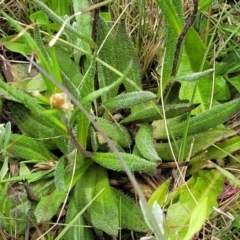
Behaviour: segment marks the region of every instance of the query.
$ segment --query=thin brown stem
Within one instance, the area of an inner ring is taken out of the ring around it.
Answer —
[[[62,118],[67,128],[70,138],[69,138],[74,147],[76,148],[78,152],[79,152],[85,157],[92,157],[92,153],[84,149],[77,140],[75,136],[71,127],[69,126],[68,121],[66,116],[64,116],[66,115],[62,116]]]
[[[185,25],[185,26],[179,36],[177,41],[176,48],[174,56],[172,71],[171,75],[174,76],[176,76],[177,70],[177,68],[181,51],[182,46],[184,39],[185,38],[188,31],[193,24],[196,18],[198,9],[198,0],[193,0],[193,10],[190,16]]]

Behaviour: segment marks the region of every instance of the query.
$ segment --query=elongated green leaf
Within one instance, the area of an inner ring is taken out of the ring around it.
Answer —
[[[41,222],[49,220],[57,211],[62,202],[62,201],[66,196],[66,192],[59,189],[56,189],[53,193],[48,196],[44,197],[42,197],[40,202],[39,202],[35,211],[35,215],[37,220],[37,222]]]
[[[213,206],[218,207],[217,198],[222,191],[224,180],[224,176],[216,170],[212,170],[208,171],[200,171],[192,176],[193,181],[190,187],[191,195],[189,190],[185,188],[181,190],[179,198],[176,202],[169,206],[167,213],[168,219],[166,219],[166,229],[165,234],[166,238],[174,239],[177,235],[179,239],[184,239],[189,229],[189,225],[192,214],[197,207],[195,200],[199,203],[204,202],[207,197],[207,207],[205,208],[205,212],[202,212],[200,218],[201,218],[201,222],[205,220],[213,210]]]
[[[82,239],[94,240],[94,237],[91,229],[87,227],[85,227],[86,223],[81,215],[74,223],[74,225],[68,230],[64,236],[65,239],[77,240]],[[69,202],[68,207],[66,218],[66,223],[69,224],[79,211],[77,210],[74,199],[75,198],[71,197]]]
[[[124,83],[125,89],[126,87],[127,92],[135,91],[141,89],[142,89],[141,76],[140,62],[138,57],[137,54],[136,49],[132,41],[129,37],[126,31],[124,24],[124,22],[121,22],[118,27],[117,29],[115,41],[115,51],[117,58],[117,68],[120,72],[124,72],[132,61],[132,65],[131,70],[128,75],[128,76],[132,81],[133,79],[133,84],[126,81]]]
[[[237,133],[233,130],[227,129],[222,128],[224,129],[215,129],[200,133],[193,135],[195,136],[190,136],[187,138],[185,151],[184,158],[185,160],[189,155],[190,150],[191,152],[191,156],[193,156],[200,152],[205,150],[209,148],[212,144],[217,142],[227,137],[229,137],[234,135]],[[170,143],[155,143],[155,148],[158,154],[162,159],[171,161],[174,160],[169,144]],[[173,144],[172,142],[173,151],[176,157],[180,156],[179,155],[182,143],[182,139],[178,140],[176,140]],[[211,156],[210,154],[209,157]]]
[[[136,156],[132,154],[124,153],[120,153],[123,158],[130,169],[132,171],[145,172],[150,173],[150,174],[155,172],[157,164],[152,162],[150,162],[142,158]],[[124,171],[124,170],[118,159],[115,155],[114,153],[108,153],[94,152],[92,158],[93,160],[100,165],[108,169],[110,169],[116,171]]]
[[[239,149],[240,141],[240,137],[239,136],[232,138],[224,141],[224,142],[216,144],[217,146],[218,147],[213,146],[208,149],[207,155],[209,159],[218,159],[223,158],[236,151]]]
[[[179,82],[184,81],[191,82],[196,81],[202,78],[212,74],[213,73],[213,69],[209,69],[201,72],[196,72],[188,74],[183,76],[175,77],[174,80],[177,81],[181,81]]]
[[[123,229],[127,229],[133,231],[141,232],[145,232],[149,231],[149,229],[144,220],[140,207],[131,199],[123,193],[122,192],[115,189],[116,188],[111,188],[116,204],[118,208],[120,220],[120,227]]]
[[[54,139],[58,136],[59,136],[63,135],[59,131],[55,129],[43,118],[33,114],[33,113],[22,104],[21,104],[14,102],[9,101],[8,106],[12,114],[14,120],[18,127],[21,131],[23,134],[27,134],[29,137],[37,139],[40,142],[44,143],[45,146],[49,149],[56,147],[54,143]]]
[[[90,208],[91,209],[90,216],[91,221],[93,225],[97,228],[102,230],[110,235],[115,236],[117,236],[118,232],[119,224],[119,219],[118,208],[114,198],[113,195],[112,191],[109,184],[108,177],[106,169],[103,168],[97,165],[94,165],[94,169],[96,176],[96,184],[94,187],[94,195],[103,189],[104,189],[104,191],[92,204]]]
[[[32,160],[32,159],[42,161],[48,161],[46,160],[56,159],[56,157],[49,151],[47,149],[42,143],[23,135],[16,134],[12,134],[10,138],[9,145],[8,145],[6,150],[10,156],[17,158],[27,159]]]
[[[75,16],[75,17],[77,24],[77,31],[83,35],[83,36],[89,38],[87,39],[91,39],[92,29],[92,17],[90,12],[86,12],[83,14],[79,15]],[[89,7],[89,1],[87,0],[77,1],[79,0],[73,0],[72,3],[73,3],[73,7],[74,13],[79,13],[77,12],[83,11]],[[75,38],[74,41],[74,45],[79,47],[90,53],[91,51],[89,44],[81,39]],[[75,62],[79,62],[81,56],[82,56],[81,52],[75,50]],[[58,4],[62,5],[61,3]]]
[[[54,173],[54,180],[56,188],[66,192],[67,190],[66,183],[65,185],[64,163],[64,159],[65,161],[64,157],[63,157],[59,159],[56,169]]]
[[[239,186],[240,186],[240,180],[235,177],[232,173],[222,168],[216,164],[212,162],[210,163],[215,166],[215,167],[220,173],[226,177],[235,184]]]
[[[66,196],[66,192],[59,189],[55,189],[51,194],[42,198],[41,199],[37,206],[35,210],[35,215],[38,222],[46,221],[50,220],[57,211]],[[72,173],[70,173],[66,174],[65,180],[66,186],[72,188],[83,174],[88,167],[92,164],[91,161],[90,162],[86,162],[78,169],[76,171],[73,178],[73,181],[71,182],[72,178]],[[70,184],[71,183],[72,183],[71,187]]]
[[[153,129],[151,125],[145,124],[143,125],[142,125],[136,135],[135,139],[137,147],[141,154],[144,158],[149,160],[150,161],[161,163],[161,160],[156,151],[153,142]]]
[[[187,234],[184,238],[184,240],[186,240],[191,239],[194,235],[196,233],[201,229],[203,225],[207,218],[207,211],[208,197],[207,197],[204,199],[199,203],[198,204],[192,212],[191,214],[189,228]]]
[[[127,129],[121,125],[116,123],[113,123],[105,119],[101,118],[96,118],[97,122],[104,132],[112,139],[118,143],[123,147],[130,147],[130,146],[132,143],[132,139]]]
[[[229,119],[240,110],[240,99],[236,99],[223,104],[220,104],[202,113],[201,113],[194,117],[190,118],[189,123],[188,131],[188,135],[190,135],[208,130],[209,129],[225,122]],[[183,136],[185,130],[186,122],[181,123],[174,126],[169,126],[170,134],[171,132],[174,137],[179,137]],[[167,138],[166,129],[161,129],[157,126],[155,126],[154,133],[154,138],[156,139]]]
[[[37,181],[41,179],[41,180],[45,179],[49,179],[49,178],[53,177],[53,169],[49,169],[51,170],[40,171],[35,173],[25,174],[23,174],[23,175],[10,178],[8,178],[1,180],[1,183],[12,182],[16,182],[26,180],[28,180],[29,183]]]
[[[199,36],[197,32],[192,28],[190,28],[187,34],[185,39],[185,43],[183,51],[182,58],[180,62],[178,72],[178,76],[180,76],[205,70],[208,68],[208,64],[206,62],[202,67],[202,62],[205,62],[204,55],[206,51],[202,41]],[[194,103],[202,103],[197,109],[193,111],[195,115],[196,114],[204,111],[208,109],[210,105],[211,94],[212,84],[212,77],[204,77],[198,82],[196,91],[194,97]],[[186,99],[190,101],[192,99],[196,83],[192,82],[183,82],[182,80],[181,85],[179,97],[183,100]]]
[[[75,97],[78,99],[79,99],[79,88],[78,90],[79,85],[83,78],[81,72],[80,74],[80,69],[78,65],[74,62],[71,59],[69,55],[66,51],[65,51],[59,47],[56,46],[55,49],[58,62],[61,72],[63,80],[63,84],[73,95]]]
[[[161,184],[154,192],[151,196],[149,200],[148,199],[148,203],[151,207],[156,200],[160,206],[163,206],[164,202],[166,198],[169,186],[172,180],[172,178],[170,178],[168,179]]]
[[[109,85],[90,93],[85,97],[82,100],[81,98],[81,102],[83,105],[91,102],[95,100],[99,97],[103,95],[113,89],[117,86],[118,86],[125,80],[127,76],[130,71],[132,64],[130,63],[128,67],[122,76],[120,77],[115,81]]]
[[[138,111],[135,111],[121,121],[120,122],[120,123],[141,122],[148,122],[160,119],[162,119],[162,107],[157,105],[154,106],[153,103],[145,103],[147,104],[142,104],[138,106],[137,105]],[[172,118],[178,116],[182,114],[190,111],[196,107],[197,106],[196,104],[186,103],[179,103],[181,104],[176,104],[166,105],[164,111],[165,109],[165,114],[167,118]]]
[[[133,91],[135,92],[126,93],[118,95],[115,97],[110,99],[105,102],[104,101],[104,106],[111,109],[117,109],[130,108],[137,105],[148,102],[157,98],[157,97],[154,93],[146,91]]]
[[[94,79],[96,71],[96,64],[94,59],[93,59],[87,71],[78,87],[79,91],[79,100],[85,97],[94,91]],[[75,110],[75,114],[77,117],[77,138],[80,144],[85,148],[86,148],[87,138],[90,122],[88,118],[78,109]],[[91,102],[89,103],[84,105],[86,109],[86,110],[90,111],[91,107]]]
[[[8,37],[1,38],[1,43],[5,43],[7,42],[6,48],[11,51],[14,52],[26,55],[31,55],[32,51],[31,50],[25,42],[23,37],[19,37],[18,39],[15,39],[16,37],[16,35],[9,35],[11,36],[6,36]],[[15,41],[11,41],[13,38],[14,40]],[[12,43],[9,43],[10,42]]]
[[[78,182],[74,191],[74,197],[76,204],[77,208],[79,211],[87,204],[92,201],[93,197],[98,193],[103,190],[102,194],[94,201],[84,214],[84,218],[85,218],[98,229],[100,229],[112,235],[116,235],[118,231],[119,226],[119,222],[118,209],[114,199],[113,194],[108,181],[107,171],[103,168],[95,164],[94,163],[82,177]]]
[[[209,6],[215,1],[213,0],[202,0],[200,1],[199,2],[199,11],[198,9],[199,12],[202,11]]]
[[[180,17],[179,15],[180,11],[182,13],[182,10],[181,1],[176,1],[174,2],[171,0],[167,2],[163,0],[156,0],[157,3],[164,15],[168,23],[174,31],[175,33],[175,35],[179,35],[183,27],[183,21],[182,17],[183,13]]]
[[[176,0],[178,1],[174,1],[156,0],[157,4],[161,10],[162,11],[167,23],[166,29],[165,44],[165,56],[162,77],[162,85],[164,90],[166,87],[171,75],[173,63],[174,61],[174,56],[176,49],[177,39],[184,26],[184,21],[183,14],[182,1]],[[160,89],[159,87],[158,96],[162,95],[161,94]]]
[[[98,25],[97,40],[98,47],[100,47],[99,57],[111,66],[115,68],[117,67],[117,57],[115,51],[114,37],[112,33],[109,33],[110,29],[110,28],[105,20],[101,17],[99,17]],[[118,76],[112,71],[104,66],[100,64],[98,64],[98,69],[99,85],[100,89],[110,85],[111,84],[116,81],[116,80]],[[102,102],[104,102],[108,99],[116,96],[118,88],[117,84],[111,91],[107,92],[101,96]]]
[[[153,206],[151,208],[152,213],[155,220],[157,222],[158,230],[161,234],[160,236],[157,236],[157,231],[153,226],[151,223],[150,219],[148,217],[147,213],[142,205],[141,200],[140,201],[140,206],[144,216],[145,221],[149,227],[152,232],[156,235],[157,239],[162,239],[163,234],[164,235],[163,223],[164,215],[163,217],[163,212],[160,206],[157,202],[158,201],[154,201]]]
[[[57,129],[63,133],[67,135],[68,133],[66,126],[57,118],[53,115],[51,113],[47,113],[47,111],[39,104],[35,98],[31,97],[25,93],[16,89],[12,87],[7,84],[1,79],[0,83],[0,87],[4,89],[7,92],[13,97],[23,104],[32,111],[32,113],[40,118],[46,118],[44,119],[50,123],[55,129]]]

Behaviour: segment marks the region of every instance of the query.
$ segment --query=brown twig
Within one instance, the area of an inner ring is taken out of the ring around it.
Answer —
[[[182,44],[184,39],[185,38],[188,31],[193,24],[196,18],[198,9],[198,0],[193,0],[193,10],[188,20],[185,25],[185,26],[179,36],[177,41],[176,48],[174,56],[172,71],[171,75],[174,76],[176,76],[177,68],[180,55],[181,49]]]
[[[71,142],[78,151],[79,152],[85,157],[92,157],[93,154],[90,152],[84,149],[77,140],[75,136],[71,127],[69,126],[68,121],[66,116],[64,116],[66,115],[62,116],[62,118],[67,128],[68,132],[70,136],[70,140]]]
[[[22,182],[23,182],[24,187],[27,194],[27,198],[29,201],[38,203],[40,200],[40,198],[36,197],[33,193],[31,188],[27,180],[23,180]]]

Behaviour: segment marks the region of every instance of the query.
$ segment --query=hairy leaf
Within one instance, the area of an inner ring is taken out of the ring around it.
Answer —
[[[78,210],[80,210],[87,204],[92,201],[93,197],[97,194],[102,190],[103,191],[97,199],[93,201],[91,205],[84,214],[84,217],[93,224],[95,228],[100,229],[106,232],[111,235],[117,235],[118,231],[119,223],[118,209],[114,199],[112,191],[109,184],[106,170],[98,165],[94,164],[88,170],[82,177],[78,182],[74,191],[74,197],[76,204]]]
[[[151,103],[147,103],[137,106],[137,111],[135,111],[121,121],[120,123],[141,122],[149,122],[155,120],[162,119],[162,106],[155,105],[155,106]],[[166,105],[164,109],[165,110],[165,114],[167,118],[172,118],[176,116],[178,116],[190,111],[196,107],[197,106],[196,104],[186,103],[179,103],[181,104],[176,104]]]
[[[141,77],[141,73],[139,59],[137,55],[136,49],[132,41],[129,37],[126,31],[124,24],[124,22],[121,22],[118,27],[117,29],[115,43],[115,50],[117,58],[117,68],[120,72],[124,72],[128,67],[131,62],[133,62],[132,68],[128,76],[132,81],[133,79],[133,83],[130,83],[126,81],[124,83],[125,89],[126,87],[127,92],[135,91],[141,89],[142,89]]]
[[[132,143],[132,139],[130,134],[128,131],[128,129],[117,123],[113,123],[105,119],[101,118],[97,118],[97,122],[102,129],[110,138],[118,143],[123,147],[130,147],[130,146]]]
[[[132,171],[143,172],[150,173],[154,173],[156,169],[157,165],[156,163],[150,162],[144,159],[139,157],[132,154],[124,153],[120,153],[120,154],[123,158],[130,169]],[[114,153],[108,153],[94,152],[92,158],[93,160],[100,165],[108,169],[110,169],[116,171],[124,171],[124,170],[119,160]]]
[[[145,232],[149,231],[149,229],[144,220],[140,207],[131,199],[127,196],[121,192],[113,188],[111,188],[115,200],[118,208],[120,219],[120,227],[123,229],[127,229],[133,231],[141,232]]]
[[[237,133],[233,130],[227,129],[222,128],[224,129],[215,129],[196,134],[192,136],[187,137],[186,143],[186,147],[184,150],[184,159],[185,159],[189,156],[193,156],[200,152],[205,150],[211,146],[212,144],[225,138],[233,135]],[[172,161],[170,160],[174,160],[169,144],[170,143],[155,143],[155,148],[158,154],[162,159]],[[176,157],[178,157],[180,152],[181,146],[183,141],[181,138],[180,140],[176,140],[172,145],[173,151]],[[188,154],[191,152],[191,155]]]
[[[135,139],[137,147],[141,154],[144,158],[149,160],[150,161],[161,163],[161,160],[156,151],[153,142],[153,129],[151,125],[145,124],[143,125],[142,125],[136,135]]]
[[[10,138],[9,145],[8,145],[6,150],[8,154],[16,158],[19,158],[33,160],[45,161],[53,159],[57,159],[56,158],[43,144],[44,143],[39,142],[24,135],[14,134],[12,134]]]
[[[240,99],[236,99],[226,103],[217,105],[210,109],[193,117],[189,119],[188,135],[190,135],[201,132],[205,131],[216,126],[225,122],[229,119],[240,110]],[[186,121],[181,123],[173,126],[169,126],[170,133],[175,137],[179,137],[183,136],[185,129],[186,125]],[[166,129],[160,129],[157,125],[154,131],[154,138],[156,139],[167,138]]]
[[[125,93],[121,94],[104,102],[104,106],[107,108],[113,109],[117,109],[130,108],[137,105],[148,102],[157,98],[157,97],[154,93],[146,91],[133,91],[135,92]]]

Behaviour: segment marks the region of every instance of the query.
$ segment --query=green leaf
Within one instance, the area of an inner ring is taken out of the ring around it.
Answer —
[[[192,182],[188,190],[185,186],[180,192],[176,191],[177,195],[180,193],[179,197],[175,194],[176,198],[175,202],[171,197],[170,202],[172,199],[174,203],[168,207],[167,214],[168,218],[166,220],[166,230],[165,232],[166,238],[173,239],[177,236],[183,240],[189,230],[189,225],[191,217],[196,208],[198,212],[197,204],[195,200],[200,204],[203,200],[208,202],[203,204],[206,206],[204,213],[202,208],[201,216],[197,216],[201,219],[201,222],[206,220],[206,216],[207,218],[213,210],[213,207],[218,207],[217,198],[222,191],[224,180],[224,176],[216,170],[208,170],[206,171],[202,170],[192,176]]]
[[[216,164],[212,162],[211,163],[222,175],[226,177],[235,184],[239,186],[240,186],[240,180],[239,180],[230,172],[222,168]]]
[[[94,81],[96,70],[96,64],[94,59],[93,59],[78,88],[79,92],[79,100],[85,97],[94,91]],[[77,119],[77,139],[81,145],[85,148],[86,146],[88,133],[90,122],[88,118],[78,109],[76,109],[74,113],[73,113],[71,117],[72,119],[75,114],[78,118]],[[90,104],[84,104],[85,109],[89,111],[90,111],[91,107],[91,101]],[[70,121],[74,121],[72,120],[70,119]]]
[[[198,72],[203,70],[202,68],[201,70],[202,62],[204,59],[204,55],[206,50],[204,45],[199,35],[195,29],[194,28],[190,28],[188,31],[188,33],[186,35],[184,44],[186,53],[189,61],[190,67],[191,65],[192,72]],[[181,61],[182,67],[183,69],[183,65],[187,63],[183,61]],[[180,72],[180,68],[178,74],[178,76]]]
[[[97,42],[98,46],[100,49],[99,54],[99,58],[110,65],[111,66],[115,68],[117,67],[117,58],[115,50],[115,43],[114,45],[115,40],[113,34],[108,32],[111,30],[106,21],[101,17],[100,16],[98,21]],[[116,81],[117,77],[117,75],[111,70],[101,64],[98,64],[98,69],[99,85],[100,89],[110,85],[111,84]],[[113,90],[108,92],[101,96],[102,102],[104,102],[108,99],[117,96],[118,86],[116,86],[112,89]]]
[[[152,126],[147,124],[143,124],[140,128],[136,135],[135,139],[137,147],[143,157],[148,160],[153,162],[157,162],[160,163],[161,161],[161,160],[156,151],[153,142],[153,128]]]
[[[25,55],[31,55],[32,51],[31,50],[25,42],[23,37],[20,37],[16,39],[16,35],[9,35],[11,36],[6,36],[8,37],[1,38],[1,43],[7,43],[6,46],[7,49],[13,52],[19,53]],[[11,40],[14,39],[14,41]]]
[[[86,223],[81,215],[74,223],[69,230],[65,233],[64,238],[67,239],[76,240],[81,239],[94,240],[94,237],[91,229],[86,227],[85,228]],[[70,224],[78,212],[77,208],[76,207],[75,202],[73,197],[70,197],[70,201],[69,202],[66,216],[66,220],[65,222],[66,224]]]
[[[117,123],[113,123],[105,119],[101,118],[97,118],[96,120],[99,125],[106,135],[123,147],[127,147],[129,148],[132,143],[132,139],[128,129],[121,125]]]
[[[112,191],[109,184],[107,172],[105,169],[97,165],[94,165],[94,170],[96,174],[96,184],[94,187],[94,195],[103,189],[104,189],[103,193],[93,202],[90,208],[90,217],[91,221],[94,226],[95,227],[102,230],[110,235],[117,236],[118,233],[119,223],[118,208],[114,198],[113,195]]]
[[[174,2],[171,0],[167,2],[164,0],[156,0],[157,3],[164,15],[168,23],[174,31],[175,33],[175,35],[179,35],[182,30],[183,26],[182,12],[182,8],[181,1],[176,1]],[[181,13],[181,16],[179,16],[179,13]]]
[[[0,181],[2,181],[6,175],[9,169],[8,167],[9,161],[8,162],[8,157],[5,157],[0,171]]]
[[[188,131],[188,135],[190,135],[208,130],[209,129],[217,126],[227,121],[228,120],[240,110],[240,99],[236,99],[226,103],[217,105],[210,109],[191,118],[190,118],[189,122]],[[170,135],[170,137],[174,136],[175,138],[178,137],[182,137],[184,134],[185,129],[186,125],[186,122],[183,122],[176,125],[169,125],[169,130],[172,135]],[[154,130],[153,135],[155,140],[156,139],[167,138],[166,129],[162,129],[158,126],[154,124]]]
[[[39,24],[49,24],[49,21],[47,17],[43,12],[44,11],[39,11],[35,12],[29,16],[29,19],[33,22],[37,22]]]
[[[233,130],[228,129],[222,128],[224,129],[214,129],[204,132],[196,134],[192,136],[187,137],[186,143],[186,147],[184,150],[184,159],[188,158],[190,151],[191,153],[191,157],[195,155],[200,152],[205,150],[212,146],[212,144],[213,144],[227,137],[229,137],[234,135],[237,133]],[[162,159],[170,161],[174,160],[170,147],[169,143],[155,143],[155,148],[158,154]],[[182,139],[173,142],[172,145],[174,155],[178,157],[180,153],[181,146],[183,141]],[[208,156],[211,157],[211,154]]]
[[[61,26],[64,24],[64,20],[53,11],[46,5],[42,2],[38,0],[32,0],[32,5],[33,3],[35,7],[37,7],[45,13],[49,19],[53,20],[52,21],[60,26]],[[85,41],[90,44],[93,44],[94,46],[93,40],[88,37],[89,36],[84,35],[80,32],[74,28],[69,24],[66,24],[65,27],[65,29],[69,34],[73,38],[79,37],[81,39]]]
[[[207,197],[204,199],[199,203],[198,204],[192,212],[191,214],[189,228],[187,234],[184,238],[184,240],[186,240],[191,239],[194,235],[196,233],[201,229],[208,216],[207,215],[207,211],[208,197]]]
[[[59,66],[61,73],[63,76],[63,83],[66,88],[73,94],[73,96],[79,99],[79,88],[78,90],[79,85],[82,80],[83,77],[81,73],[80,74],[80,69],[78,65],[73,61],[71,59],[69,55],[71,53],[68,53],[59,47],[55,47],[56,55]]]
[[[42,198],[41,199],[37,206],[35,210],[35,215],[38,222],[46,221],[50,220],[57,211],[66,196],[66,192],[59,189],[55,189],[51,194]],[[72,188],[83,174],[86,170],[92,163],[89,161],[84,163],[85,164],[80,167],[82,168],[77,169],[74,175],[73,180],[72,178],[72,172],[66,174],[65,179],[66,186]],[[71,182],[71,187],[70,185]]]
[[[42,52],[42,48],[40,48],[38,44],[32,37],[28,32],[25,32],[23,36],[24,40],[29,48],[31,49],[31,53],[32,52],[34,51],[37,55],[40,61],[40,65],[42,65],[45,70],[51,74],[53,69],[52,70],[51,66],[45,57],[44,53]],[[16,21],[4,12],[1,11],[2,15],[6,18],[13,28],[15,28],[17,32],[19,32],[24,31],[23,27]],[[50,94],[53,92],[54,88],[54,84],[50,81],[46,78],[48,77],[43,76],[45,83]]]
[[[183,53],[181,59],[178,70],[177,75],[180,76],[196,72],[202,71],[207,68],[207,63],[203,66],[202,65],[202,62],[205,62],[204,55],[206,51],[202,41],[199,36],[197,32],[192,28],[190,28],[186,36],[185,41],[185,48],[183,49]],[[204,111],[209,108],[210,104],[212,84],[212,77],[205,77],[197,83],[197,87],[193,103],[202,103],[197,109],[192,112],[195,114]],[[182,80],[181,85],[180,92],[179,96],[181,100],[187,100],[191,101],[192,99],[196,83],[192,82],[183,82]],[[204,68],[204,69],[201,69],[201,66]]]
[[[162,77],[162,85],[164,90],[166,87],[171,75],[174,58],[174,56],[176,48],[177,39],[183,28],[184,24],[182,1],[178,0],[177,1],[169,0],[171,1],[160,0],[156,0],[157,4],[161,10],[166,20],[167,24],[166,28],[165,45],[165,56]],[[159,87],[158,96],[162,95],[161,94],[160,89]]]
[[[91,102],[95,100],[99,97],[103,95],[111,90],[117,86],[119,86],[126,78],[131,69],[132,63],[133,62],[131,62],[128,67],[125,71],[121,77],[120,77],[115,81],[109,85],[101,88],[88,94],[87,96],[82,99],[81,98],[81,103],[84,105]]]
[[[10,138],[10,140],[9,144],[6,149],[9,155],[10,155],[16,158],[28,159],[33,160],[31,159],[42,161],[46,161],[51,160],[56,158],[41,142],[37,142],[36,140],[26,137],[28,136],[16,134],[12,134]]]
[[[23,104],[32,111],[32,113],[40,118],[43,118],[51,124],[51,126],[67,135],[68,133],[66,126],[57,118],[52,114],[51,113],[47,113],[46,109],[42,107],[34,97],[29,96],[29,95],[10,86],[2,80],[1,82],[0,80],[0,88],[2,88],[7,92],[13,97]]]
[[[231,96],[230,90],[226,81],[223,76],[218,75],[215,77],[214,94],[214,99],[221,101],[229,100]]]
[[[136,49],[132,41],[126,31],[124,24],[124,22],[121,22],[118,27],[117,29],[115,41],[115,51],[117,59],[117,69],[121,72],[125,72],[128,67],[132,61],[132,65],[131,70],[128,75],[128,79],[129,77],[133,82],[131,83],[127,81],[123,83],[125,87],[127,92],[130,92],[142,89],[141,77],[141,73],[140,62],[137,54]]]
[[[234,86],[238,91],[239,93],[240,91],[240,77],[238,76],[233,76],[235,77],[228,78],[228,82],[230,82],[230,84]]]
[[[103,103],[106,108],[115,109],[119,109],[130,108],[137,105],[148,102],[157,98],[157,97],[154,93],[146,91],[135,91],[133,92],[120,94],[115,97],[110,99]]]
[[[53,169],[49,169],[51,170],[40,171],[36,173],[25,174],[18,176],[10,178],[3,179],[1,182],[1,183],[10,182],[15,182],[19,181],[28,180],[29,183],[37,181],[41,179],[41,180],[46,179],[47,179],[53,176]]]
[[[102,194],[94,201],[84,214],[84,218],[92,224],[97,228],[102,230],[106,232],[111,235],[117,235],[119,226],[119,222],[118,209],[114,199],[112,191],[110,187],[106,170],[98,165],[94,164],[88,170],[82,177],[78,182],[74,191],[74,197],[78,211],[79,211],[93,199],[99,192],[103,190]]]
[[[58,135],[59,137],[62,135],[59,131],[55,129],[43,118],[33,114],[33,113],[22,104],[16,103],[17,102],[8,101],[8,106],[11,112],[12,112],[12,116],[19,129],[20,129],[23,134],[27,134],[28,137],[34,138],[38,140],[38,142],[42,142],[48,149],[52,149],[55,147],[54,140]]]
[[[120,221],[120,227],[123,229],[127,229],[132,231],[143,232],[147,232],[150,230],[149,229],[144,220],[143,215],[139,206],[131,199],[123,193],[122,192],[115,189],[116,188],[111,188],[116,204],[118,208]]]
[[[4,153],[5,150],[9,142],[11,134],[11,123],[9,122],[8,121],[4,127],[4,124],[0,124],[0,152],[3,153]]]
[[[66,198],[66,192],[59,189],[56,189],[53,193],[48,196],[42,197],[36,208],[34,213],[36,217],[38,223],[41,222],[47,221],[52,218],[52,216],[56,213],[62,202],[64,198],[65,196]]]
[[[92,35],[92,17],[90,11],[88,11],[83,14],[77,14],[75,17],[77,24],[77,30],[81,35],[90,39],[92,38],[91,33]],[[84,0],[78,1],[79,0],[74,0],[72,1],[74,13],[78,13],[83,11],[89,7],[90,5],[89,1],[88,0]],[[81,39],[78,38],[74,38],[73,41],[75,46],[77,46],[83,49],[89,53],[91,53],[91,49],[89,44]],[[79,62],[81,57],[83,54],[77,50],[74,50],[75,54],[75,62],[77,63]],[[63,4],[59,2],[59,6]]]
[[[196,81],[213,73],[213,69],[209,69],[201,72],[196,72],[192,73],[182,76],[174,77],[173,80],[178,81],[183,81],[192,82]]]
[[[161,184],[153,193],[148,201],[148,203],[151,207],[156,200],[160,206],[163,206],[164,203],[166,198],[170,183],[171,183],[172,179],[173,178],[170,178],[168,179]]]
[[[121,121],[120,122],[120,123],[141,122],[149,122],[155,120],[162,119],[162,106],[155,105],[151,102],[152,103],[147,103],[136,106],[135,111]],[[197,106],[196,104],[186,103],[182,103],[178,104],[175,104],[165,105],[165,109],[164,107],[166,118],[172,118],[180,115],[190,111],[196,107]]]
[[[240,137],[238,136],[230,139],[228,139],[220,143],[216,144],[217,147],[213,146],[212,145],[209,149],[208,147],[207,157],[210,159],[217,159],[224,158],[230,154],[238,150],[239,148],[240,141]]]
[[[143,213],[145,221],[149,227],[152,232],[156,234],[157,239],[162,239],[163,234],[164,235],[163,223],[164,215],[163,217],[163,212],[160,206],[157,202],[158,201],[154,201],[153,206],[151,208],[152,213],[154,218],[158,225],[158,229],[161,234],[161,236],[157,236],[157,231],[153,226],[151,223],[150,219],[148,219],[148,216],[140,200],[140,203],[141,209]]]
[[[64,169],[64,159],[65,161],[64,157],[61,157],[58,162],[57,166],[54,173],[54,180],[56,188],[58,189],[66,192],[67,190],[66,183],[65,185]]]
[[[155,172],[157,165],[156,163],[150,162],[144,159],[139,157],[132,154],[124,153],[119,153],[123,158],[130,169],[132,171],[136,171],[150,173],[150,174]],[[114,153],[107,153],[95,152],[92,157],[93,161],[106,168],[109,169],[116,171],[124,171],[124,169],[121,164],[119,160]]]
[[[214,2],[214,0],[202,0],[200,1],[199,2],[198,11],[200,12],[204,10]]]

